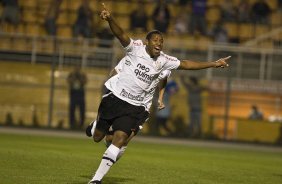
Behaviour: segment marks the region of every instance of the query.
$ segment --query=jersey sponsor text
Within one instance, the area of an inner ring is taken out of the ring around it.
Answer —
[[[137,66],[137,69],[134,70],[134,72],[139,80],[140,80],[146,83],[150,84],[154,77],[154,75],[149,75],[148,72],[150,72],[150,69],[144,65],[143,65],[139,63]]]
[[[144,97],[142,97],[139,95],[134,95],[128,92],[124,89],[123,88],[120,94],[122,97],[125,97],[129,99],[139,101],[143,101],[144,99]]]

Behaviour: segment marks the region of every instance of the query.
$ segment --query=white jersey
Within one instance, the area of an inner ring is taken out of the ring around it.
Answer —
[[[151,92],[152,88],[156,86],[159,81],[158,79],[161,72],[167,70],[169,71],[175,69],[180,65],[180,61],[176,58],[165,54],[161,52],[160,56],[155,60],[149,56],[145,49],[146,47],[140,39],[135,41],[131,40],[130,44],[125,48],[126,56],[119,62],[121,69],[117,76],[112,77],[106,81],[105,85],[108,89],[112,91],[114,95],[123,100],[133,105],[140,106],[144,106],[144,101],[147,94]],[[158,82],[154,81],[157,80]]]
[[[152,82],[150,90],[145,96],[143,102],[142,106],[143,105],[148,112],[152,104],[152,99],[153,101],[154,94],[159,82],[164,79],[169,78],[171,71],[167,70],[166,70],[164,71],[163,71],[158,75],[157,79]],[[119,75],[118,74],[123,71],[124,61],[120,61],[116,67],[115,68],[117,75],[114,76],[118,78]]]
[[[164,71],[162,71],[156,80],[154,80],[153,84],[152,82],[152,87],[150,91],[146,94],[144,100],[143,105],[146,109],[148,112],[152,104],[152,99],[153,101],[154,94],[159,82],[164,79],[169,78],[169,77],[171,73],[171,71],[167,70]]]

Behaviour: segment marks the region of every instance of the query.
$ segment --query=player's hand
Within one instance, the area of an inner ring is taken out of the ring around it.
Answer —
[[[109,20],[111,17],[111,13],[109,11],[106,7],[104,3],[102,3],[103,9],[100,14],[100,17],[104,20]]]
[[[158,100],[158,110],[161,110],[165,108],[165,105],[162,101]]]
[[[215,62],[215,67],[217,68],[221,67],[222,68],[228,67],[229,66],[227,62],[227,60],[231,58],[231,56],[227,56],[229,57],[222,58],[216,61]]]

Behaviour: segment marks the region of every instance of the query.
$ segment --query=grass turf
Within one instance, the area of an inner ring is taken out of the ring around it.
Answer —
[[[172,183],[179,184],[270,184],[278,184],[282,183],[282,154],[278,152],[225,148],[208,148],[191,146],[162,144],[156,144],[136,142],[130,144],[123,158],[117,162],[103,180],[105,184],[168,184]],[[105,147],[102,143],[96,145],[89,139],[31,135],[23,135],[0,133],[0,171],[1,175],[0,179],[0,183],[7,184],[17,183],[32,184],[86,184],[98,166]]]

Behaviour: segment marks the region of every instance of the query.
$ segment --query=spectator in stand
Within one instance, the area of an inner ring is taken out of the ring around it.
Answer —
[[[83,0],[82,3],[77,12],[77,18],[75,23],[73,27],[73,36],[76,37],[81,36],[87,38],[91,38],[93,35],[93,21],[94,23],[93,16],[93,12],[90,8],[89,0]]]
[[[177,16],[176,17],[175,23],[174,26],[174,32],[177,33],[183,34],[188,33],[188,25],[187,23],[189,22],[191,11],[191,4],[188,4],[181,6],[181,8]]]
[[[171,110],[170,99],[178,90],[178,86],[176,82],[174,80],[170,79],[167,83],[165,89],[165,91],[163,95],[163,103],[165,106],[165,108],[161,110],[156,110],[156,123],[158,134],[161,126],[165,131],[167,132],[165,133],[171,134],[173,133],[171,129],[168,127],[167,123],[169,119],[171,116]]]
[[[250,22],[250,7],[249,2],[245,0],[241,0],[238,6],[238,21],[241,22]]]
[[[146,32],[147,30],[147,28],[148,16],[147,16],[144,4],[141,0],[139,0],[137,8],[133,11],[132,12],[130,16],[130,27],[131,31],[135,32],[137,31]]]
[[[179,0],[178,3],[180,6],[185,6],[192,0]]]
[[[189,21],[189,17],[186,15],[182,13],[176,18],[174,28],[175,33],[177,33],[184,34],[188,32],[188,28],[187,23]]]
[[[221,5],[220,7],[221,11],[221,17],[224,21],[228,22],[232,21],[236,21],[237,19],[237,13],[238,15],[236,8],[233,4],[233,2],[229,0],[225,0]]]
[[[277,0],[278,8],[278,9],[281,13],[282,9],[282,0]]]
[[[256,105],[252,105],[251,110],[249,117],[249,119],[254,120],[263,120],[263,114]]]
[[[1,18],[1,25],[2,25],[6,22],[11,24],[15,26],[17,26],[20,22],[20,10],[18,2],[18,0],[2,0],[3,8],[3,10]]]
[[[188,104],[190,112],[189,114],[190,116],[189,126],[188,128],[189,136],[194,137],[199,137],[201,136],[202,124],[202,96],[201,98],[202,93],[206,88],[200,85],[198,79],[195,77],[190,77],[188,81],[183,77],[185,76],[181,76],[181,80],[188,93]]]
[[[226,29],[224,28],[222,20],[219,20],[214,26],[211,31],[210,34],[211,37],[213,38],[214,42],[219,43],[227,43],[229,42],[228,37],[228,33]]]
[[[87,78],[86,74],[81,71],[81,67],[80,66],[76,66],[73,71],[68,74],[67,80],[69,87],[69,95],[70,99],[69,112],[69,120],[70,128],[72,129],[76,128],[75,120],[76,121],[75,115],[75,111],[78,106],[80,113],[79,124],[80,128],[82,128],[84,123],[85,117],[85,86],[87,82]]]
[[[99,47],[110,48],[112,47],[114,39],[114,36],[111,31],[108,27],[109,26],[107,26],[103,27],[100,31],[97,32],[97,36],[100,40],[98,45]]]
[[[192,12],[189,24],[189,30],[190,34],[194,34],[196,32],[194,31],[199,31],[202,35],[206,35],[207,31],[206,26],[206,18],[205,18],[207,6],[207,0],[192,0]]]
[[[269,15],[271,14],[271,10],[268,4],[263,0],[258,0],[258,1],[254,3],[251,10],[252,18],[252,19],[254,23],[263,24],[268,24],[269,22]]]
[[[46,15],[44,24],[47,34],[52,36],[56,36],[57,30],[57,28],[56,21],[59,15],[60,7],[63,1],[61,0],[52,0],[52,2],[51,2]]]
[[[159,0],[157,5],[154,10],[153,13],[152,18],[153,16],[154,27],[155,29],[161,31],[163,33],[167,33],[168,27],[169,27],[170,19],[170,12],[165,0]]]

